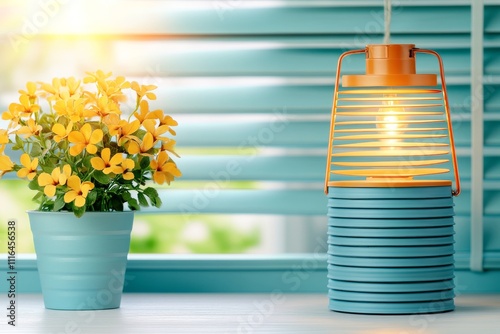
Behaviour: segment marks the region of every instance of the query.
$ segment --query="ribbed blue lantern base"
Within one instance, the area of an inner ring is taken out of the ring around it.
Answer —
[[[334,311],[367,314],[409,314],[446,312],[454,309],[454,267],[453,255],[454,251],[453,206],[451,187],[447,186],[431,187],[391,188],[356,188],[330,187],[328,198],[328,270],[329,308]]]

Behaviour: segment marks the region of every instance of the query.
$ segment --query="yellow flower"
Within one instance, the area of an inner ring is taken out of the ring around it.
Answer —
[[[165,151],[169,152],[178,157],[180,156],[175,152],[174,148],[176,143],[176,141],[172,139],[170,139],[162,141],[161,151]]]
[[[96,83],[99,91],[103,96],[105,96],[115,103],[119,104],[118,103],[126,100],[126,96],[122,93],[122,89],[130,88],[130,82],[126,81],[125,77],[121,76],[116,77],[114,80],[108,79],[112,74],[111,72],[105,73],[101,70],[99,70],[94,73],[87,72],[88,76],[84,78],[84,83]]]
[[[73,175],[67,180],[67,184],[70,189],[64,196],[64,200],[66,203],[70,203],[74,201],[75,206],[79,207],[83,207],[85,204],[86,198],[90,190],[94,189],[94,185],[92,182],[86,181],[82,183],[80,179],[77,175]]]
[[[17,134],[20,135],[24,136],[24,138],[28,138],[34,135],[38,135],[42,129],[42,125],[36,124],[34,119],[30,119],[27,121],[27,125],[23,126],[18,130],[17,129]]]
[[[161,115],[163,116],[159,118],[160,124],[160,126],[168,126],[168,130],[172,135],[176,135],[176,132],[172,129],[169,127],[173,126],[177,126],[178,124],[171,116],[167,115]]]
[[[150,112],[149,109],[149,105],[148,101],[144,100],[143,99],[140,103],[140,112],[135,112],[134,115],[141,124],[147,119],[159,119],[163,117],[163,113],[162,110],[155,110]]]
[[[16,126],[19,122],[20,118],[19,105],[15,103],[11,103],[9,106],[9,110],[2,113],[2,119],[10,121],[9,128],[12,128]]]
[[[72,156],[76,156],[86,149],[88,153],[93,154],[97,153],[97,147],[94,145],[101,141],[103,137],[103,132],[100,128],[93,131],[89,123],[85,123],[79,131],[73,131],[69,134],[68,138],[70,142],[74,144],[70,149],[70,153]]]
[[[162,137],[162,133],[163,134],[168,131],[170,127],[167,125],[161,125],[158,127],[156,127],[156,121],[151,119],[150,119],[143,121],[143,124],[142,124],[147,131],[152,134],[153,138],[155,142],[158,140],[168,140],[168,138],[166,137]]]
[[[53,108],[59,116],[65,116],[73,122],[78,122],[84,117],[85,99],[82,98],[78,99],[68,98],[70,99],[56,101]]]
[[[167,153],[163,151],[158,154],[157,160],[153,159],[150,164],[151,169],[154,171],[153,178],[154,182],[158,184],[162,184],[165,182],[170,183],[175,177],[179,177],[182,175],[175,164],[175,163],[168,161],[170,160]]]
[[[120,116],[117,114],[110,114],[103,118],[102,117],[102,122],[107,126],[109,130],[118,126],[121,120]],[[111,136],[116,135],[116,133],[114,134],[113,135],[110,131]]]
[[[136,141],[132,140],[128,142],[127,150],[129,154],[133,154],[150,155],[148,151],[149,151],[153,148],[155,143],[153,137],[152,133],[147,132],[144,136],[140,144]]]
[[[1,129],[0,130],[0,145],[9,143],[9,135],[7,130]]]
[[[140,85],[135,81],[134,80],[131,84],[131,88],[135,91],[136,91],[138,98],[140,101],[145,95],[148,99],[152,100],[156,100],[156,96],[154,93],[150,92],[158,87],[154,85]]]
[[[134,160],[130,159],[125,159],[118,168],[118,170],[114,172],[116,173],[114,174],[122,174],[123,178],[126,180],[133,180],[134,178],[133,170],[135,166]]]
[[[68,78],[55,78],[52,80],[52,84],[42,83],[41,89],[52,95],[48,97],[48,100],[66,100],[70,98],[79,98],[81,94],[79,88],[80,88],[81,80],[76,80],[73,76]]]
[[[26,85],[27,91],[21,90],[19,90],[19,94],[27,96],[29,100],[34,102],[35,101],[37,97],[36,92],[37,88],[35,83],[33,82],[28,82]]]
[[[123,76],[119,76],[112,80],[106,80],[104,85],[99,84],[99,90],[110,99],[116,103],[118,103],[126,100],[126,96],[122,93],[122,89],[130,88],[130,82],[126,81],[126,80]]]
[[[103,170],[104,174],[115,173],[120,173],[121,169],[117,166],[123,161],[123,155],[117,152],[111,159],[110,156],[111,153],[109,148],[104,148],[101,153],[101,157],[93,157],[91,160],[92,167],[97,170]]]
[[[19,99],[20,103],[21,104],[14,104],[14,108],[16,108],[21,117],[29,117],[32,113],[36,113],[40,110],[40,106],[37,104],[31,103],[28,96],[26,95],[21,95]]]
[[[100,82],[104,83],[108,77],[109,78],[112,74],[112,72],[105,73],[101,70],[97,70],[95,73],[87,72],[88,76],[84,78],[84,83],[91,83]]]
[[[1,176],[7,172],[11,171],[13,169],[14,165],[15,164],[11,161],[10,157],[5,155],[6,156],[0,156],[0,176]]]
[[[119,116],[114,114],[109,115],[103,119],[103,122],[108,126],[109,134],[112,136],[117,136],[118,138],[121,136],[121,132],[122,128],[125,123],[129,123],[125,120],[121,120]]]
[[[139,129],[141,124],[138,120],[133,121],[129,123],[125,120],[121,120],[119,124],[113,130],[114,134],[112,134],[117,136],[118,144],[120,145],[124,145],[127,141],[131,139],[135,140],[138,138],[132,134],[136,133]],[[110,135],[112,131],[110,128]]]
[[[65,126],[59,123],[54,124],[53,128],[52,126],[52,131],[55,135],[54,136],[54,140],[58,143],[62,140],[66,138],[71,133],[73,126],[73,122],[69,122],[69,123],[66,128]]]
[[[39,186],[44,187],[44,192],[49,198],[55,195],[57,185],[65,185],[67,181],[71,174],[71,168],[68,164],[63,167],[63,171],[58,167],[52,170],[51,174],[45,173],[41,173],[38,178],[38,182]]]
[[[129,139],[138,140],[138,138],[132,134],[136,133],[140,127],[140,122],[136,120],[131,122],[121,119],[118,115],[114,114],[110,114],[103,119],[103,123],[107,125],[109,132],[110,136],[116,136],[118,144],[122,147]]]
[[[25,153],[21,155],[20,161],[21,163],[24,167],[20,169],[17,173],[18,178],[23,178],[27,177],[29,181],[33,180],[36,175],[36,171],[38,166],[38,158],[34,158],[32,161],[28,154]]]
[[[88,95],[90,99],[94,99],[95,104],[91,106],[89,110],[86,110],[85,115],[87,117],[92,117],[99,116],[101,119],[111,114],[122,114],[116,103],[112,100],[111,100],[106,96],[102,96],[97,98],[92,94]]]

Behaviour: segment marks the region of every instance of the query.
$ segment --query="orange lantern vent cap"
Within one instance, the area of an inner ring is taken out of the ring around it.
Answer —
[[[362,75],[342,75],[342,87],[348,87],[401,86],[437,86],[437,76],[434,74],[416,74],[415,49],[415,44],[378,44],[376,45],[367,45],[366,50],[366,74]]]

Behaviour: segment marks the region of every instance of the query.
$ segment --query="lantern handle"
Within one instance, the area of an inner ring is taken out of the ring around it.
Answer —
[[[454,173],[455,183],[456,189],[452,190],[452,196],[458,196],[461,191],[459,174],[455,146],[454,142],[454,138],[452,126],[451,115],[449,105],[445,79],[443,62],[441,56],[437,52],[428,49],[424,49],[414,48],[412,52],[418,53],[422,53],[434,55],[437,59],[439,64],[441,83],[443,95],[444,104],[446,113],[446,117],[448,125],[448,133],[450,142]]]
[[[338,60],[337,66],[337,70],[335,80],[333,99],[331,114],[330,129],[329,136],[328,149],[326,171],[325,177],[324,190],[325,194],[328,194],[328,185],[330,177],[331,162],[332,156],[332,148],[333,136],[335,120],[335,114],[340,77],[341,70],[341,66],[343,59],[347,56],[355,54],[366,53],[368,49],[364,49],[352,50],[344,52],[340,56]]]

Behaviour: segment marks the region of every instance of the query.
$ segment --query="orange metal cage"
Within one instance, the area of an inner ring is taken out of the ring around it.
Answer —
[[[348,51],[339,56],[337,69],[331,118],[324,191],[328,193],[328,186],[361,187],[412,187],[436,185],[452,185],[450,180],[422,180],[413,178],[427,175],[447,173],[449,169],[430,167],[450,162],[445,156],[451,155],[454,174],[455,186],[451,193],[456,197],[460,192],[460,182],[442,59],[435,51],[415,48],[413,44],[385,44],[380,45],[369,45],[364,49]],[[343,75],[342,86],[349,89],[339,89],[342,61],[347,56],[362,53],[366,54],[366,75]],[[416,56],[417,52],[436,56],[439,64],[441,83],[441,89],[436,88],[437,78],[435,74],[416,74]],[[355,178],[350,180],[335,181],[331,179],[332,175],[341,175]]]

